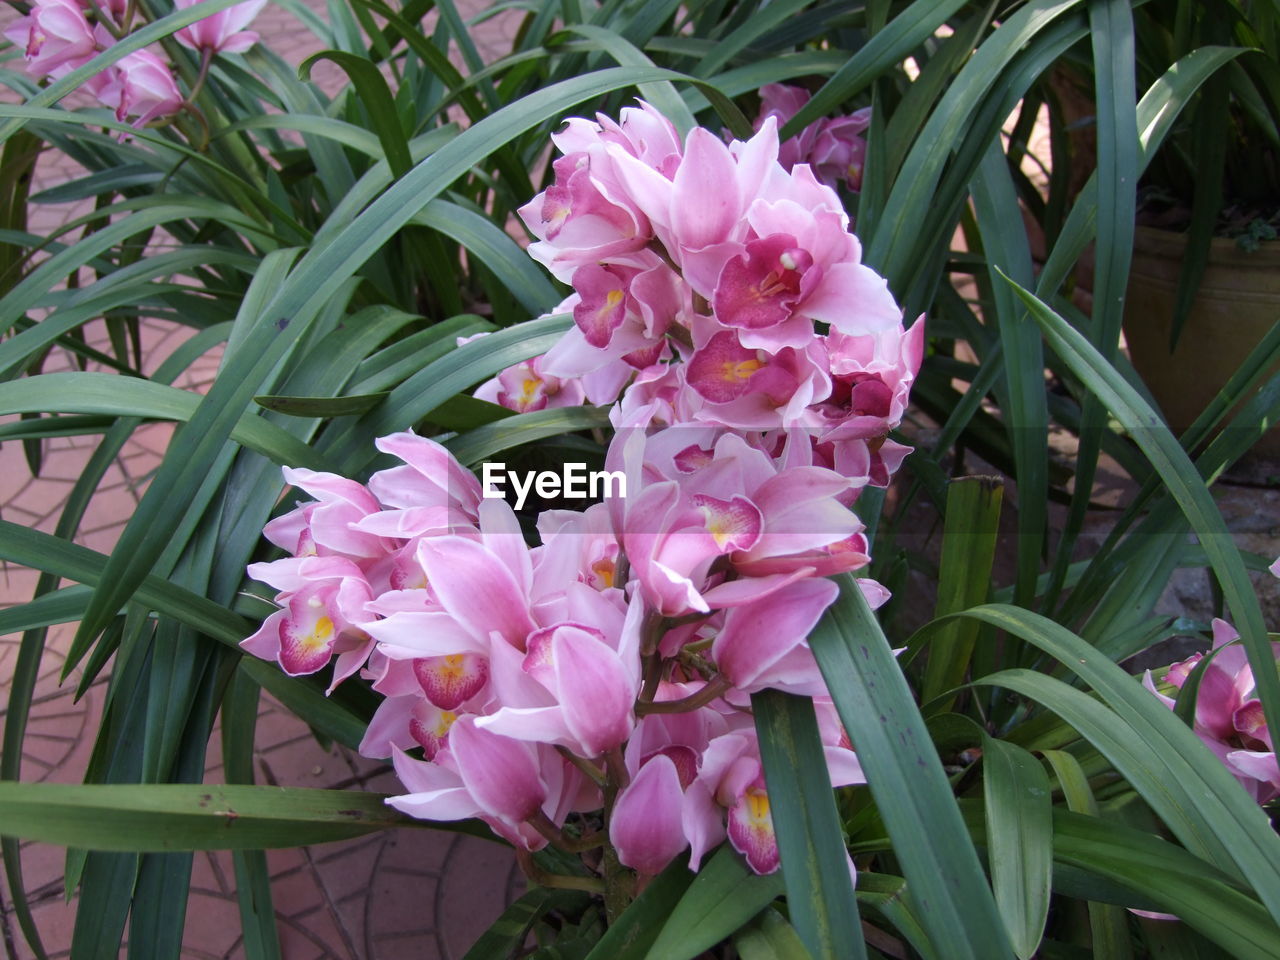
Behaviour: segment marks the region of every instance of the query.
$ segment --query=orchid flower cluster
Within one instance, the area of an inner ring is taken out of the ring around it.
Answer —
[[[842,180],[852,192],[860,192],[867,147],[863,134],[870,125],[871,110],[868,106],[845,116],[819,119],[808,125],[797,135],[781,143],[779,151],[779,162],[789,171],[798,163],[809,164],[819,179],[833,189]],[[774,83],[760,89],[761,109],[753,127],[758,131],[767,117],[774,117],[780,127],[793,118],[810,99],[810,92],[801,87]]]
[[[1190,658],[1170,666],[1163,680],[1180,691],[1191,674],[1207,657],[1196,693],[1194,731],[1258,803],[1265,804],[1280,796],[1280,772],[1272,733],[1267,726],[1261,701],[1257,697],[1255,679],[1237,631],[1225,620],[1215,618],[1212,624],[1213,642],[1208,653],[1195,653]],[[1171,710],[1176,700],[1157,691],[1151,673],[1147,670],[1143,684]],[[1272,642],[1273,655],[1280,662],[1280,643]],[[1280,577],[1279,558],[1270,568],[1273,575]]]
[[[23,50],[28,72],[39,78],[57,79],[83,66],[131,32],[136,13],[134,0],[32,0],[29,12],[5,31],[5,37]],[[186,104],[169,65],[156,54],[144,48],[128,54],[87,81],[85,87],[122,122],[134,116],[133,126],[140,128],[155,120],[178,113]],[[177,41],[209,58],[220,52],[244,52],[258,40],[258,34],[245,30],[267,0],[247,0],[177,31]],[[199,0],[174,0],[180,10],[194,5]]]
[[[693,129],[684,145],[670,122],[648,104],[623,110],[622,121],[573,119],[552,139],[563,155],[554,162],[555,182],[519,211],[536,240],[528,252],[575,291],[555,311],[572,314],[575,325],[547,354],[504,372],[476,394],[522,411],[579,403],[611,404],[614,427],[704,424],[742,432],[801,431],[811,434],[815,461],[862,485],[885,485],[909,449],[886,436],[901,421],[924,350],[923,322],[904,330],[902,313],[881,276],[861,262],[861,248],[837,194],[803,162],[788,170],[780,163],[776,116],[765,116],[752,139],[725,144],[703,128]]]
[[[560,307],[575,323],[547,354],[505,370],[476,394],[525,411],[584,401],[611,406],[614,433],[604,461],[620,492],[580,511],[546,510],[536,517],[539,544],[528,546],[515,513],[437,443],[408,431],[376,440],[378,449],[400,461],[363,484],[331,474],[286,469],[287,481],[313,498],[268,524],[264,535],[290,555],[249,569],[277,591],[279,608],[242,647],[298,676],[334,663],[333,684],[360,672],[384,698],[360,747],[363,755],[391,760],[408,793],[388,802],[412,816],[440,820],[479,818],[512,844],[532,872],[530,853],[550,843],[579,853],[603,874],[605,888],[657,873],[686,850],[693,870],[726,837],[758,874],[780,864],[751,708],[751,694],[770,688],[813,697],[833,785],[864,782],[858,762],[805,639],[839,592],[830,575],[858,571],[869,563],[867,538],[851,504],[867,484],[885,484],[909,449],[886,438],[902,417],[923,350],[923,323],[908,330],[884,280],[865,265],[838,198],[804,163],[784,170],[773,117],[749,141],[726,144],[698,128],[683,142],[660,112],[642,103],[619,121],[574,119],[556,136],[555,183],[520,212],[537,238],[529,252],[575,290]],[[859,581],[873,607],[888,598],[879,583]]]

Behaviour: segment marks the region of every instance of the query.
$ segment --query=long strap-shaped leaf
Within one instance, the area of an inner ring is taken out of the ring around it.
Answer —
[[[482,120],[410,170],[343,229],[314,244],[265,302],[244,310],[244,364],[235,377],[220,376],[184,430],[175,439],[171,450],[183,453],[166,458],[123,534],[77,635],[79,643],[97,635],[145,577],[156,555],[143,544],[163,540],[181,523],[186,498],[217,457],[234,424],[248,404],[326,302],[333,298],[357,269],[423,208],[478,161],[529,129],[584,100],[639,82],[679,78],[670,71],[642,68],[616,68],[569,80],[531,95]]]
[[[149,380],[96,372],[48,373],[0,384],[0,414],[30,413],[101,414],[116,417],[136,417],[183,422],[192,419],[202,399],[198,394]],[[276,425],[248,411],[238,419],[230,434],[231,439],[281,464],[319,469],[325,466],[324,458],[313,449]]]
[[[852,575],[839,577],[840,595],[810,636],[810,643],[839,714],[854,745],[914,899],[921,909],[921,920],[938,954],[959,960],[993,960],[1011,956],[1010,946],[975,849],[963,839],[964,824],[948,781],[909,688],[877,622]]]
[[[1228,877],[1174,844],[1128,826],[1057,808],[1053,812],[1053,852],[1055,864],[1055,887],[1065,895],[1077,898],[1095,897],[1103,902],[1174,913],[1191,927],[1218,943],[1234,957],[1275,958],[1280,955],[1280,937],[1274,923],[1257,901],[1234,885]],[[983,812],[977,804],[966,801],[961,804],[969,830],[980,843],[986,839]],[[1028,677],[1050,678],[1024,671]]]
[[[779,849],[791,921],[814,958],[850,959],[866,957],[840,824],[811,699],[767,689],[751,696],[769,799],[770,813]]]
[[[1243,640],[1269,729],[1280,729],[1280,680],[1260,606],[1240,554],[1208,489],[1191,460],[1156,412],[1079,332],[1028,291],[1014,284],[1015,290],[1031,310],[1031,314],[1042,329],[1051,347],[1117,418],[1156,469],[1196,533],[1206,553]],[[1280,889],[1276,889],[1276,905],[1280,908]]]
[[[979,46],[946,93],[919,136],[897,177],[879,222],[892,225],[917,222],[924,219],[921,215],[936,203],[936,188],[950,157],[951,145],[959,143],[971,118],[989,93],[990,78],[999,75],[1036,35],[1074,7],[1079,0],[1032,0],[1006,19],[996,31]],[[917,232],[891,228],[879,230],[866,246],[863,258],[891,279],[900,282],[907,276]]]
[[[724,845],[706,861],[674,907],[660,917],[649,916],[649,922],[662,928],[646,951],[635,954],[648,960],[691,960],[710,949],[740,928],[783,892],[783,880],[778,874],[759,876],[746,867],[741,856],[728,845]],[[618,954],[601,953],[605,960],[618,960]]]
[[[1052,866],[1052,808],[1048,776],[1040,762],[1027,751],[1013,744],[987,736],[984,740],[983,761],[985,770],[984,789],[990,871],[995,897],[1019,958],[1026,960],[1034,955],[1039,947],[1048,913]]]
[[[172,851],[262,849],[293,847],[350,838],[391,827],[428,826],[480,835],[486,832],[467,822],[436,824],[405,817],[386,805],[384,795],[348,791],[237,785],[187,784],[61,784],[0,782],[0,816],[7,834],[53,844],[109,851]]]
[[[1280,843],[1267,818],[1220,761],[1207,750],[1197,735],[1112,661],[1098,653],[1070,630],[1044,617],[1018,608],[991,604],[964,613],[1011,632],[1065,664],[1096,691],[1125,723],[1097,729],[1115,737],[1117,748],[1138,749],[1168,771],[1160,779],[1183,808],[1180,814],[1207,838],[1212,838],[1222,847],[1274,917],[1280,920]],[[981,681],[1000,683],[1002,675],[1022,683],[1023,676],[1034,678],[1041,676],[1025,671],[1006,671]],[[1054,682],[1083,706],[1082,698],[1097,707],[1097,702],[1058,680]],[[1053,691],[1037,688],[1037,695]]]
[[[851,57],[782,128],[779,135],[784,138],[798,134],[804,127],[830,112],[862,90],[883,73],[888,66],[899,63],[959,10],[965,4],[950,0],[935,0],[935,2],[907,4],[898,16]]]
[[[1043,345],[1034,326],[1029,324],[1015,297],[993,277],[995,314],[1004,355],[1004,391],[1000,398],[1015,459],[1018,495],[1017,575],[1015,593],[1021,606],[1034,606],[1035,584],[1048,521],[1048,434],[1043,425],[1049,422],[1044,377]],[[1018,215],[1018,202],[1006,157],[997,139],[988,149],[970,186],[986,259],[992,268],[998,267],[1028,286],[1034,278],[1026,231]]]
[[[1129,939],[1125,912],[1114,905],[1091,900],[1088,904],[1094,956],[1100,960],[1133,960]],[[1049,749],[1041,752],[1055,773],[1069,810],[1087,816],[1099,818],[1100,811],[1084,770],[1075,756],[1063,750]]]
[[[235,5],[241,0],[205,0],[192,6],[175,12],[132,33],[128,36],[114,43],[87,63],[64,76],[28,101],[28,105],[34,107],[51,106],[81,87],[86,81],[129,54],[174,33],[182,28]],[[25,125],[25,120],[17,119],[0,125],[0,143],[6,140]]]

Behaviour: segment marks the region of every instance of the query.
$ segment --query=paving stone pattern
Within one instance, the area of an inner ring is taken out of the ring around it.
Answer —
[[[523,881],[509,851],[498,844],[451,833],[426,830],[400,830],[326,846],[267,852],[278,927],[284,960],[428,960],[459,957],[521,889]],[[77,703],[73,697],[78,671],[62,686],[57,682],[74,627],[51,629],[32,708],[22,766],[23,780],[75,783],[83,778],[102,710],[106,680],[101,677]],[[340,748],[325,749],[289,711],[264,698],[258,722],[256,767],[260,782],[393,793],[403,791],[387,767]],[[20,443],[0,447],[0,517],[52,534],[63,504],[97,442],[95,437],[53,439],[45,443],[39,477],[33,477]],[[76,542],[109,553],[173,435],[172,425],[151,424],[140,427],[109,469],[91,503]],[[193,958],[243,957],[234,872],[228,853],[201,854],[195,855],[182,956]],[[24,884],[46,952],[53,958],[69,957],[76,903],[63,900],[64,850],[43,844],[22,844]],[[283,6],[270,2],[254,24],[266,44],[295,65],[322,46]],[[149,374],[190,334],[188,329],[155,320],[143,321],[143,367]],[[519,16],[507,13],[479,25],[473,35],[481,54],[490,60],[509,48]],[[33,205],[29,230],[46,236],[91,209],[84,204]],[[29,601],[38,573],[5,564],[0,569],[0,608]],[[12,911],[10,891],[0,877],[0,938],[6,958],[30,958]],[[37,165],[33,194],[84,173],[62,154],[46,152]],[[208,388],[221,355],[213,351],[191,367],[175,385],[194,391]],[[0,636],[0,711],[7,702],[20,638]],[[332,63],[320,62],[312,76],[331,95],[341,88],[345,77]],[[206,780],[221,782],[220,751],[215,733]],[[73,370],[71,357],[53,352],[45,371]],[[90,344],[104,350],[108,339],[99,323],[86,329]],[[485,3],[465,0],[458,5],[467,18],[481,11]],[[0,5],[0,31],[17,16],[7,5]],[[306,1],[323,18],[324,0]],[[434,13],[424,23],[429,32],[434,26]],[[78,228],[62,239],[73,242]]]

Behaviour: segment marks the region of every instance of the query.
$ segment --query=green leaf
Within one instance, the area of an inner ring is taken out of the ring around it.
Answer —
[[[1032,754],[1015,745],[986,736],[984,740],[983,761],[985,776],[983,782],[990,867],[995,899],[1020,960],[1029,960],[1036,952],[1043,934],[1048,913],[1052,871],[1052,809],[1048,775]]]
[[[264,851],[241,850],[232,854],[246,960],[280,960],[281,954],[270,882],[270,871]],[[221,735],[224,772],[228,783],[253,783],[253,762],[254,740],[258,716],[260,688],[239,670],[229,682],[221,708]]]
[[[1012,955],[992,896],[973,845],[959,841],[964,826],[952,790],[909,689],[885,637],[852,575],[839,577],[840,596],[813,631],[809,641],[838,712],[854,746],[914,898],[928,907],[920,918],[934,950],[952,959],[992,960]]]
[[[1014,284],[1014,289],[1030,309],[1052,348],[1117,418],[1156,469],[1195,532],[1218,579],[1248,655],[1269,727],[1280,729],[1280,680],[1259,603],[1236,545],[1212,497],[1190,459],[1155,411],[1081,334],[1029,292]],[[1280,917],[1280,887],[1268,898]]]
[[[368,719],[354,714],[336,699],[326,696],[323,686],[311,678],[301,679],[284,674],[277,664],[246,656],[239,664],[240,670],[316,731],[352,750],[357,749],[367,730]]]
[[[580,430],[601,428],[609,426],[609,409],[604,407],[578,406],[542,410],[506,417],[495,422],[478,427],[461,436],[449,440],[444,443],[460,462],[470,467],[499,452],[538,440]]]
[[[964,6],[963,0],[929,0],[906,5],[898,16],[852,56],[778,132],[781,139],[796,135],[809,124],[834,111],[885,73],[886,69],[901,62],[923,42],[935,34],[938,28]]]
[[[589,895],[581,892],[538,887],[528,891],[510,904],[469,949],[461,960],[487,960],[515,955],[522,949],[533,925],[541,916],[553,910],[564,910],[570,913],[580,912],[590,901]]]
[[[998,478],[973,476],[954,480],[948,484],[935,617],[956,612],[986,601],[991,587],[991,573],[996,547],[1003,488]],[[978,635],[977,628],[949,629],[934,636],[928,646],[928,657],[921,697],[934,712],[944,713],[950,710],[955,700],[954,694],[947,694],[963,682]]]
[[[653,66],[653,61],[624,37],[610,29],[590,24],[567,24],[564,32],[579,35],[592,41],[609,54],[620,66]],[[698,123],[669,80],[655,83],[636,84],[641,97],[655,107],[673,123],[682,141]],[[555,36],[548,38],[548,45],[554,44]]]
[[[1186,847],[1228,870],[1236,865],[1274,916],[1280,916],[1280,842],[1263,813],[1225,767],[1177,717],[1118,666],[1062,626],[1031,612],[1001,605],[987,605],[964,613],[1013,633],[1060,661],[1091,686],[1111,709],[1061,681],[1028,671],[1003,671],[980,681],[1012,688],[1047,705],[1088,738],[1128,778]]]
[[[53,536],[7,521],[0,520],[0,558],[24,566],[46,571],[91,586],[96,585],[103,577],[108,558],[102,554]],[[251,622],[200,595],[155,576],[147,576],[138,590],[137,601],[151,608],[166,613],[206,634],[233,646],[252,633],[254,626]]]
[[[1132,957],[1126,913],[1117,906],[1090,900],[1088,906],[1093,953],[1100,960],[1128,960]],[[1054,770],[1070,811],[1090,816],[1099,817],[1099,808],[1081,764],[1073,755],[1061,750],[1044,750],[1043,755]]]
[[[253,398],[254,402],[265,409],[291,416],[310,418],[328,418],[362,414],[374,408],[389,396],[389,391],[369,394],[333,397],[309,397],[262,395]]]
[[[742,960],[811,960],[811,955],[792,926],[775,910],[767,909],[749,926],[738,932],[733,938],[733,944]]]
[[[673,904],[665,916],[659,915],[656,924],[660,929],[644,956],[648,960],[690,960],[731,935],[783,892],[782,878],[777,874],[758,876],[745,866],[740,856],[726,844],[704,863],[677,903]],[[599,952],[601,959],[615,955],[601,952],[599,946],[592,956]]]
[[[350,838],[393,827],[429,826],[455,830],[456,824],[432,824],[406,817],[385,804],[385,795],[352,791],[209,784],[65,784],[0,782],[0,812],[7,834],[41,842],[106,851],[177,851],[287,848]]]
[[[1145,170],[1152,156],[1171,129],[1182,110],[1201,85],[1218,70],[1247,51],[1238,47],[1205,46],[1195,50],[1178,60],[1148,89],[1138,104],[1137,121],[1140,148],[1137,171],[1139,175]],[[1095,232],[1098,200],[1098,179],[1095,172],[1081,191],[1037,280],[1037,293],[1046,297],[1060,287]]]
[[[1079,0],[1031,0],[1003,21],[967,61],[922,130],[901,169],[878,223],[894,225],[924,221],[936,201],[937,186],[951,154],[951,145],[960,143],[982,101],[989,95],[991,84],[1034,37],[1076,6]],[[906,277],[918,238],[916,231],[880,228],[867,246],[864,259],[895,282]],[[889,33],[889,26],[876,39]],[[812,99],[805,107],[814,107]],[[792,123],[802,118],[799,113]]]
[[[1043,345],[1034,328],[1026,322],[1025,311],[1006,287],[993,277],[996,316],[1003,353],[1003,389],[1000,399],[1014,456],[1018,498],[1017,578],[1014,592],[1020,606],[1033,606],[1035,585],[1048,524],[1048,412],[1045,385]],[[1032,258],[1007,160],[997,140],[990,145],[970,186],[988,269],[1000,269],[1027,285],[1033,282]]]
[[[44,374],[0,384],[0,414],[31,413],[63,413],[96,414],[118,417],[137,417],[184,422],[193,418],[201,400],[201,395],[144,379],[92,372]],[[279,463],[323,469],[324,461],[315,451],[279,427],[259,417],[249,414],[240,417],[230,434],[231,439]]]
[[[531,315],[536,316],[549,312],[563,299],[540,266],[503,230],[485,217],[458,204],[438,198],[432,201],[414,218],[414,222],[433,228],[459,242],[488,269],[494,271],[507,289]]]
[[[250,116],[227,125],[214,134],[214,140],[231,135],[242,130],[289,130],[313,136],[326,137],[376,160],[386,156],[377,135],[361,127],[335,118],[294,113],[280,116],[274,115]]]
[[[351,80],[355,93],[368,112],[373,130],[377,135],[394,177],[399,179],[411,168],[412,163],[406,137],[399,120],[391,93],[386,80],[373,62],[355,54],[338,50],[325,50],[309,56],[298,67],[298,77],[303,80],[309,80],[312,66],[320,60],[330,60],[339,66]]]
[[[1175,845],[1136,830],[1088,816],[1057,810],[1054,815],[1054,859],[1060,864],[1078,868],[1099,879],[1119,885],[1145,900],[1153,901],[1162,912],[1171,912],[1235,957],[1280,958],[1280,930],[1257,901],[1233,887],[1222,874]]]
[[[385,403],[321,444],[323,451],[338,454],[341,474],[350,475],[359,472],[375,456],[370,438],[406,429],[430,415],[434,410],[457,394],[508,367],[545,352],[572,323],[564,314],[524,323],[492,334],[452,350],[424,367],[393,390]]]
[[[869,911],[888,921],[907,942],[926,960],[935,960],[943,955],[929,943],[928,938],[918,918],[920,911],[910,896],[905,881],[900,877],[861,871],[858,873],[856,894],[859,901],[867,906]]]
[[[842,834],[812,700],[773,690],[765,690],[751,695],[767,790],[770,815],[781,858],[781,868],[786,885],[790,918],[806,947],[816,957],[866,957]]]
[[[689,871],[687,857],[680,856],[646,886],[644,890],[609,927],[605,934],[588,955],[588,960],[643,960],[667,920],[695,879],[694,875]],[[704,872],[726,851],[722,850],[702,867]]]

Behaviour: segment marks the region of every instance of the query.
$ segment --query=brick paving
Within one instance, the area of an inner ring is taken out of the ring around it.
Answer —
[[[500,845],[449,833],[407,829],[325,846],[267,852],[278,928],[284,960],[383,960],[459,958],[519,890],[523,881],[509,851]],[[50,630],[24,748],[23,780],[78,783],[84,776],[103,705],[106,677],[100,677],[77,703],[74,699],[78,670],[60,687],[57,681],[75,625]],[[257,727],[256,769],[260,782],[393,793],[403,791],[387,767],[339,748],[324,749],[293,714],[264,698]],[[49,534],[98,439],[92,436],[48,440],[39,476],[32,476],[19,442],[0,447],[0,516]],[[173,434],[173,425],[156,423],[140,427],[108,470],[89,507],[75,542],[109,553]],[[196,854],[182,956],[193,958],[243,957],[234,873],[228,853]],[[53,958],[69,957],[76,902],[63,902],[63,849],[27,842],[22,847],[24,885],[46,952]],[[284,6],[270,2],[253,25],[268,46],[294,66],[323,46]],[[189,328],[151,319],[142,322],[144,370],[150,372],[189,335]],[[472,36],[487,61],[508,50],[520,16],[509,12],[477,25]],[[29,230],[49,236],[92,208],[88,204],[43,204],[32,204]],[[35,587],[37,573],[8,564],[0,568],[0,609],[28,601]],[[9,959],[31,957],[13,916],[11,892],[0,877],[0,940]],[[32,193],[72,180],[84,172],[65,156],[47,151],[38,162]],[[209,386],[221,356],[216,350],[193,364],[175,385],[195,391]],[[0,711],[7,702],[20,637],[0,636]],[[341,90],[346,78],[333,63],[320,62],[312,77],[330,96]],[[205,779],[221,781],[220,754],[215,733]],[[50,372],[73,369],[71,356],[53,351],[43,368]],[[105,350],[108,342],[103,324],[85,327],[89,344]],[[476,15],[487,4],[466,0],[459,5],[465,18]],[[0,31],[16,16],[8,5],[1,5]],[[307,6],[324,19],[325,0],[307,0]],[[434,12],[424,22],[428,32],[434,28]],[[78,228],[62,239],[73,243]]]

